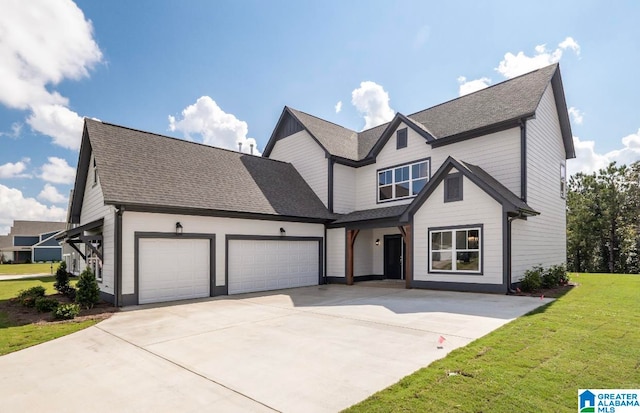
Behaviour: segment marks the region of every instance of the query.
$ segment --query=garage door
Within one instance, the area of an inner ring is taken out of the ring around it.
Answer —
[[[139,243],[138,267],[139,287],[139,294],[138,298],[140,304],[206,297],[210,296],[210,239],[168,239],[140,238]]]
[[[228,293],[232,294],[317,285],[319,278],[319,241],[259,240],[230,240],[228,246]]]

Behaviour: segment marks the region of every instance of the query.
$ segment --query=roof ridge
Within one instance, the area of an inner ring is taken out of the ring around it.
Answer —
[[[299,112],[306,115],[322,121],[333,125],[344,129],[356,134],[357,136],[358,132],[336,123],[319,117],[300,110],[296,109],[292,107],[288,106],[285,105],[285,107],[296,112]]]
[[[188,144],[192,144],[201,146],[215,150],[226,152],[240,156],[244,155],[271,161],[278,162],[286,164],[290,164],[289,162],[285,162],[261,156],[262,155],[254,155],[226,148],[209,145],[203,143],[179,138],[160,134],[130,127],[102,121],[98,121],[94,119],[85,118],[85,120],[89,120],[94,122],[101,123],[104,125],[115,127],[141,133],[148,135],[153,135],[162,138],[170,139],[176,141]]]
[[[506,79],[502,81],[471,93],[460,96],[435,105],[418,111],[406,116],[410,117],[418,114],[435,108],[466,97],[486,91],[495,87],[515,80],[532,74],[551,67],[553,66],[559,67],[559,63],[556,62],[550,65],[545,66],[509,79]]]

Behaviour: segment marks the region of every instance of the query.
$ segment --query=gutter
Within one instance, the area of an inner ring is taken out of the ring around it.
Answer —
[[[122,216],[124,211],[124,207],[117,205],[114,213],[115,217],[114,249],[115,253],[114,260],[114,267],[115,271],[114,278],[114,306],[118,307],[121,306],[122,300]]]

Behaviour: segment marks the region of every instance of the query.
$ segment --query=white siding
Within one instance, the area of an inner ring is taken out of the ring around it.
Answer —
[[[413,261],[414,280],[421,281],[459,282],[493,284],[502,284],[503,279],[502,250],[502,206],[473,183],[465,177],[463,181],[463,201],[444,203],[444,180],[440,183],[429,198],[414,216],[413,227],[414,254]],[[483,275],[433,274],[428,273],[428,228],[479,224],[483,224],[482,243]]]
[[[271,221],[180,215],[134,212],[125,212],[123,216],[122,253],[122,272],[123,294],[134,294],[134,232],[158,232],[171,233],[175,232],[175,223],[180,222],[183,226],[184,233],[215,234],[216,238],[215,256],[216,286],[225,286],[225,243],[226,235],[260,235],[279,236],[281,227],[285,229],[287,236],[324,237],[324,225],[281,221]]]
[[[433,166],[432,170],[433,174],[449,156],[479,166],[519,197],[521,189],[520,168],[521,159],[520,150],[520,128],[518,127],[447,145],[434,149],[432,157]]]
[[[345,277],[346,253],[345,254],[346,242],[346,232],[344,228],[327,229],[327,265],[326,272],[328,277]]]
[[[356,206],[356,169],[340,164],[334,164],[333,179],[333,188],[334,192],[333,207],[335,213],[349,213],[355,210]]]
[[[566,263],[566,204],[560,193],[560,165],[565,163],[565,153],[552,89],[549,85],[536,111],[536,118],[527,122],[527,203],[541,214],[526,221],[518,220],[513,222],[512,229],[513,244],[512,257],[512,279],[517,282],[526,270],[537,264],[545,266]]]
[[[101,291],[105,292],[109,294],[114,294],[114,271],[115,255],[114,242],[115,230],[114,225],[115,221],[114,214],[114,209],[104,204],[104,198],[99,179],[95,185],[93,181],[93,171],[90,166],[88,173],[80,217],[80,225],[86,224],[104,217],[103,232],[103,279],[99,284]],[[91,156],[89,165],[93,165],[93,156]],[[84,266],[84,261],[80,260],[78,261]]]
[[[328,201],[328,161],[325,155],[325,151],[319,146],[307,132],[303,130],[292,135],[277,141],[269,157],[271,159],[287,162],[292,164],[326,206]]]
[[[373,251],[374,245],[374,241],[372,233],[372,230],[360,230],[354,244],[354,276],[363,276],[372,275]]]
[[[396,149],[395,132],[380,152],[374,164],[362,167],[356,169],[356,209],[361,210],[410,203],[414,198],[397,201],[377,203],[377,170],[415,161],[426,158],[430,158],[430,175],[433,175],[449,156],[481,167],[518,196],[520,195],[520,128],[518,127],[435,148],[432,148],[425,139],[408,127],[408,144],[406,148]],[[401,129],[406,126],[402,123],[397,129]]]

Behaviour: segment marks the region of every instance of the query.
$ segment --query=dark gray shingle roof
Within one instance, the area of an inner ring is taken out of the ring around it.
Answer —
[[[66,229],[66,222],[41,221],[14,220],[9,234],[13,236],[18,235],[27,235],[34,236],[46,233],[61,231]]]
[[[86,132],[97,163],[98,174],[106,203],[225,211],[318,219],[329,219],[331,215],[294,167],[290,164],[136,130],[92,120],[85,118]]]
[[[341,216],[332,223],[334,224],[341,224],[362,221],[375,220],[393,218],[398,218],[407,209],[408,205],[400,205],[364,210],[355,211]]]
[[[548,66],[461,97],[449,101],[407,116],[411,120],[419,127],[427,131],[437,139],[447,138],[528,116],[533,115],[545,91],[558,68],[558,63]],[[356,132],[335,124],[294,109],[288,108],[330,154],[357,161],[365,159],[382,135],[389,123],[383,124],[367,130]]]

